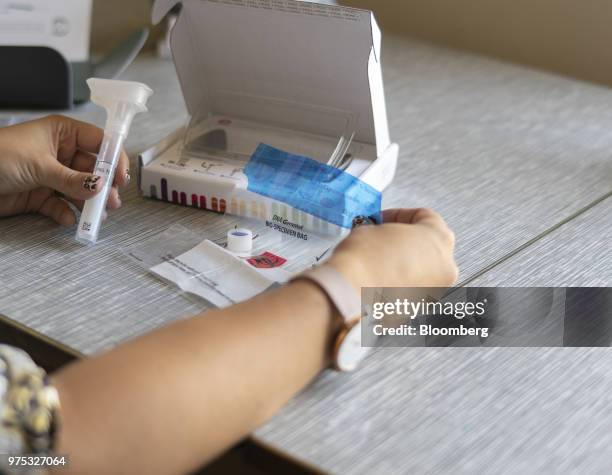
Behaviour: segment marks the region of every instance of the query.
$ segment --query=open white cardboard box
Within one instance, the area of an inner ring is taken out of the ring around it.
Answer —
[[[350,149],[353,158],[346,171],[381,192],[393,181],[399,148],[389,138],[380,60],[380,31],[371,12],[358,9],[290,0],[183,0],[181,12],[171,34],[171,49],[187,108],[192,118],[190,123],[139,156],[139,186],[143,195],[184,205],[260,219],[296,230],[343,232],[343,229],[247,189],[248,179],[242,170],[259,143],[264,143],[288,152],[327,162],[341,137],[353,137]],[[156,0],[153,9],[153,22],[158,23],[179,0]],[[220,159],[215,154],[185,153],[198,140],[226,151]]]

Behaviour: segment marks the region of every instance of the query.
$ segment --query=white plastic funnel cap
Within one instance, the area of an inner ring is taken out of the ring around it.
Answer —
[[[133,104],[138,109],[138,113],[147,111],[146,104],[153,92],[147,85],[137,82],[91,78],[86,80],[91,92],[91,101],[99,106],[106,107],[109,103],[126,102]]]
[[[146,104],[153,92],[147,85],[137,82],[91,78],[86,80],[91,92],[91,101],[107,110],[107,128],[112,128],[126,135],[135,114],[147,111]]]

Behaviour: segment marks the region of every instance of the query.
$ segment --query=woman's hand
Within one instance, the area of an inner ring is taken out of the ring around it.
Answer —
[[[438,214],[428,209],[394,209],[383,212],[384,224],[377,226],[363,226],[356,229],[336,249],[328,263],[340,271],[358,290],[362,287],[449,287],[458,279],[458,270],[453,257],[455,241],[454,234]]]
[[[103,137],[103,131],[92,125],[61,116],[50,116],[45,118],[5,128],[0,129],[0,217],[10,216],[22,213],[38,213],[51,218],[61,225],[68,226],[75,224],[76,217],[66,200],[71,202],[81,210],[84,201],[94,196],[101,190],[103,178],[92,174],[96,159]],[[109,196],[107,207],[111,209],[120,208],[121,202],[117,187],[127,185],[130,179],[129,172],[129,159],[123,151],[118,165],[113,188]]]

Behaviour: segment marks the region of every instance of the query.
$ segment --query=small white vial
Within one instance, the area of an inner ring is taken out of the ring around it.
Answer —
[[[247,254],[251,252],[253,248],[253,233],[248,229],[243,228],[239,228],[228,231],[227,240],[227,249],[231,252],[238,254]]]

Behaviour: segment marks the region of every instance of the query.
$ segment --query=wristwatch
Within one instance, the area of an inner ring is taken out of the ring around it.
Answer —
[[[325,292],[336,308],[343,320],[343,326],[335,339],[333,351],[334,370],[345,372],[354,371],[366,357],[372,349],[361,345],[361,297],[350,283],[346,281],[340,272],[329,266],[319,266],[300,275],[295,279],[306,279],[314,282]]]

